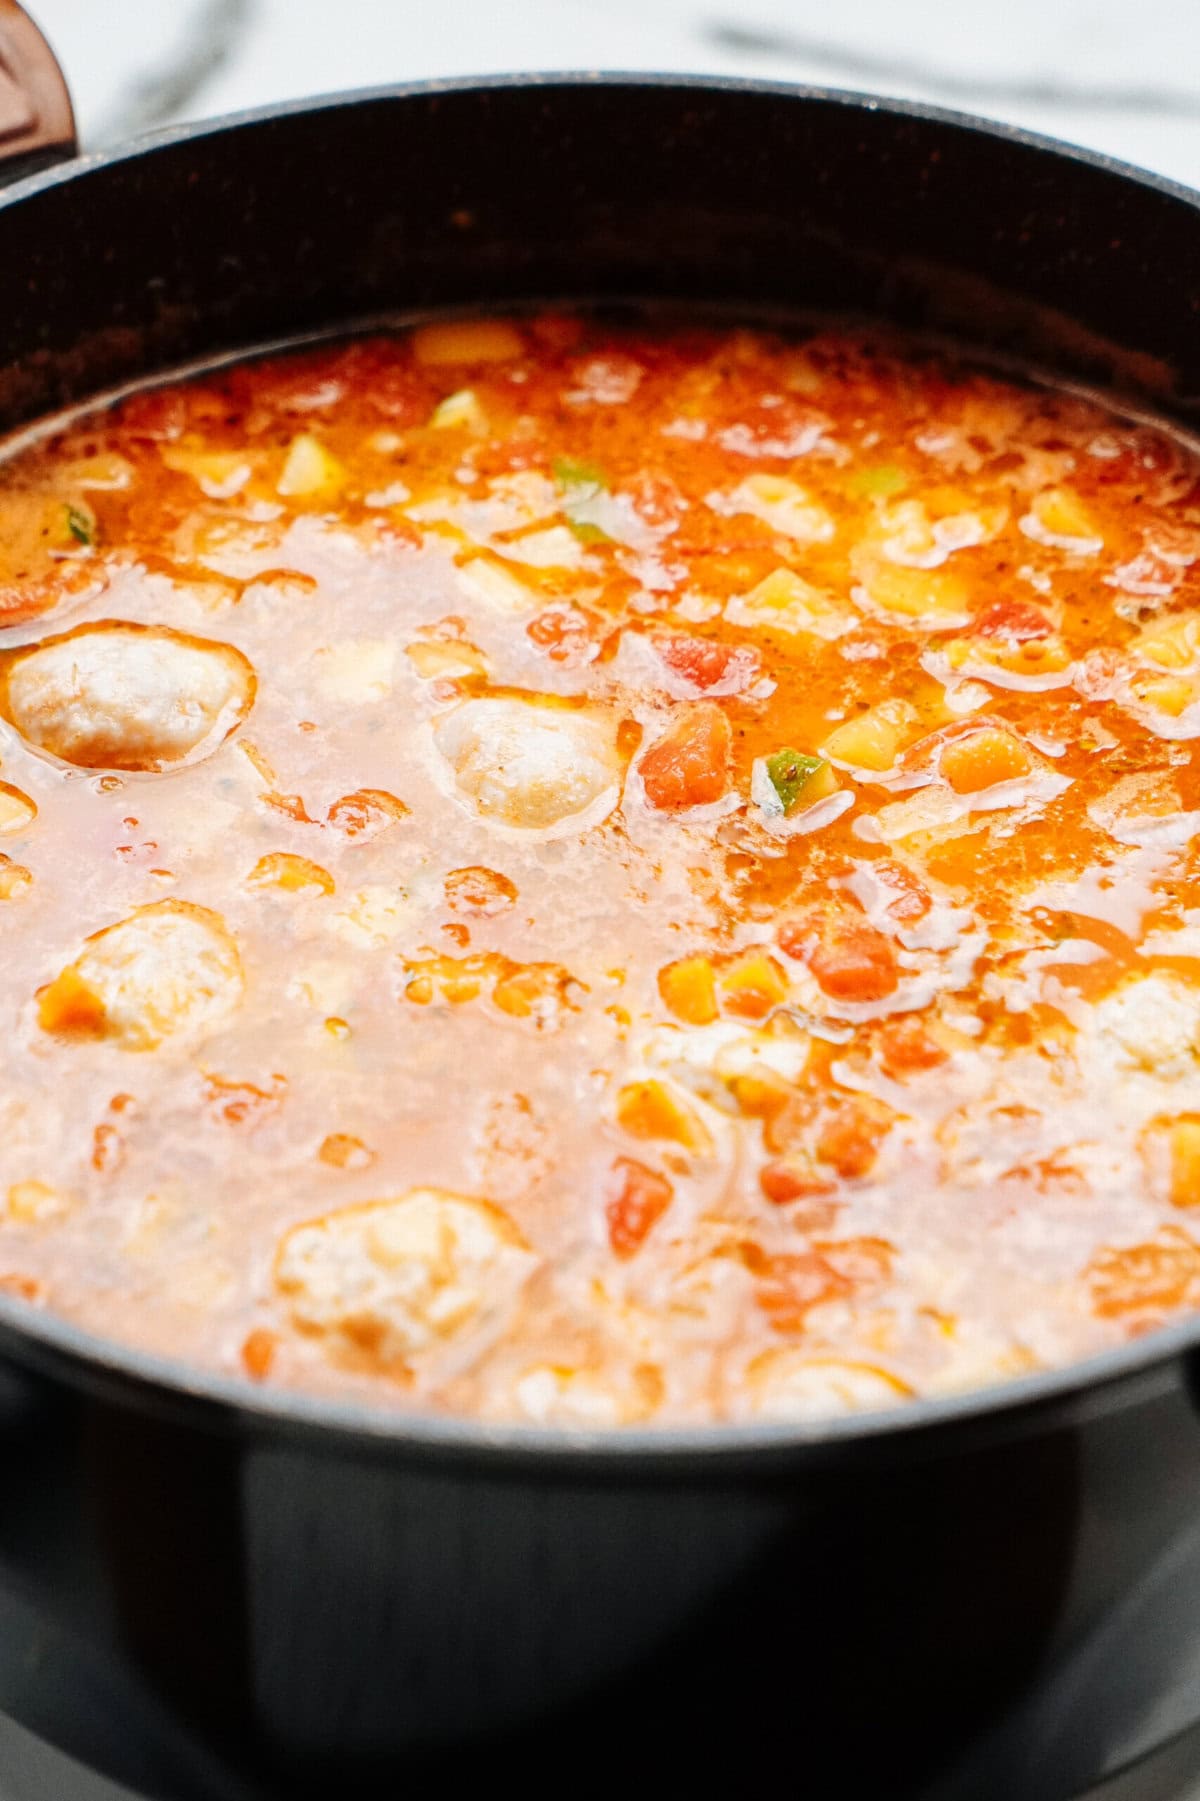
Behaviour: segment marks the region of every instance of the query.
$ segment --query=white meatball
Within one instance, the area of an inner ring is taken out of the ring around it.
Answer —
[[[1102,1051],[1108,1051],[1120,1065],[1137,1067],[1169,1079],[1195,1069],[1200,1039],[1200,994],[1174,976],[1155,973],[1128,980],[1094,1007],[1091,1024],[1092,1042]]]
[[[457,787],[485,817],[512,827],[544,829],[587,814],[586,825],[597,824],[614,806],[619,795],[620,767],[613,723],[589,713],[517,699],[485,698],[465,701],[436,727],[436,746],[454,769]]]
[[[254,699],[256,682],[252,666],[239,651],[225,644],[184,636],[167,629],[108,623],[86,627],[16,654],[8,665],[3,687],[3,712],[27,741],[67,762],[84,767],[156,772],[213,750],[247,714]]]
[[[243,973],[236,943],[217,913],[183,902],[165,901],[140,908],[126,919],[89,937],[78,958],[39,995],[39,1021],[45,1030],[107,1038],[130,1050],[150,1050],[172,1034],[210,1030],[238,1005],[243,991]]]
[[[356,1205],[293,1228],[282,1240],[276,1263],[276,1281],[298,1328],[326,1339],[332,1348],[364,1353],[384,1364],[406,1364],[409,1358],[498,1323],[529,1275],[535,1261],[508,1215],[491,1203],[433,1188],[417,1188],[398,1198]]]

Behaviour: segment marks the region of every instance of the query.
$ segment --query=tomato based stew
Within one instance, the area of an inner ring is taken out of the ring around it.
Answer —
[[[985,1384],[1108,1348],[1200,1303],[1200,467],[1173,436],[1082,399],[883,335],[552,314],[436,324],[248,362],[131,396],[13,443],[0,469],[0,1005],[0,1283],[99,1334],[261,1383],[497,1419],[576,1427],[817,1417]]]

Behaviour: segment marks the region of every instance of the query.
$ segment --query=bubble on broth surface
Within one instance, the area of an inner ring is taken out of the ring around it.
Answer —
[[[83,627],[11,654],[0,681],[0,711],[30,744],[78,767],[160,772],[211,753],[247,715],[254,701],[257,680],[251,663],[231,645],[186,636],[166,628],[107,622]]]

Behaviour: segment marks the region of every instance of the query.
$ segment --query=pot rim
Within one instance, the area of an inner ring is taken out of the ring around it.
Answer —
[[[1029,1429],[1035,1422],[1073,1420],[1121,1409],[1180,1385],[1180,1369],[1200,1345],[1200,1311],[1085,1360],[957,1393],[827,1419],[585,1431],[496,1422],[346,1400],[265,1384],[137,1350],[0,1292],[0,1353],[82,1389],[134,1401],[148,1411],[198,1411],[208,1427],[332,1441],[338,1448],[471,1461],[492,1468],[535,1463],[568,1471],[677,1475],[696,1463],[715,1474],[750,1457],[758,1468],[836,1456],[842,1448],[928,1447],[949,1430],[971,1428],[998,1439]],[[234,131],[353,106],[517,90],[576,91],[595,89],[671,91],[694,96],[741,94],[824,105],[944,126],[1083,165],[1200,210],[1200,191],[1111,155],[986,116],[913,100],[826,86],[735,76],[611,71],[511,73],[387,84],[293,99],[147,132],[100,151],[75,155],[0,188],[0,214],[51,189],[154,153]]]

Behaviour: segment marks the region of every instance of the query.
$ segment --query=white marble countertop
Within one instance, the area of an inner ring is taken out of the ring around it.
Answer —
[[[1094,147],[1200,187],[1200,2],[1192,0],[1042,0],[841,0],[836,8],[824,0],[440,0],[420,7],[409,0],[69,0],[26,0],[61,59],[75,98],[82,142],[91,149],[158,125],[313,93],[424,77],[534,70],[608,69],[730,73],[802,81],[912,97],[996,117]],[[131,1801],[109,1785],[82,1781],[78,1771],[25,1733],[0,1721],[0,1801]],[[1200,1789],[1186,1786],[1200,1746],[1168,1757],[1163,1794],[1200,1801]],[[1118,1782],[1110,1801],[1132,1800],[1135,1790]]]

